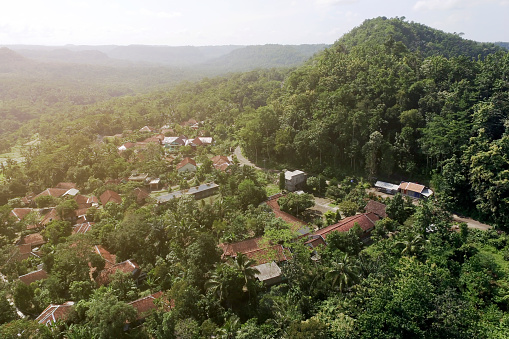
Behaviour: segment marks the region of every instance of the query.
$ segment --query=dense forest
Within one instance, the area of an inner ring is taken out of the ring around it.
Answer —
[[[220,338],[505,338],[509,329],[508,301],[509,289],[509,176],[509,52],[499,46],[474,42],[400,18],[379,17],[367,21],[298,67],[262,69],[207,78],[146,92],[102,73],[102,85],[73,82],[73,75],[59,76],[48,63],[43,70],[27,58],[9,50],[0,49],[0,55],[11,67],[2,69],[0,95],[0,151],[17,144],[23,161],[2,163],[0,181],[0,273],[0,336],[7,338],[59,337]],[[319,230],[361,212],[369,198],[387,205],[387,217],[377,221],[367,242],[358,223],[347,232],[331,232],[325,245],[311,248],[292,223],[275,217],[266,198],[284,188],[278,170],[299,168],[308,172],[306,195],[287,195],[279,202],[281,209],[306,221],[309,228]],[[26,198],[65,182],[73,182],[82,194],[99,197],[110,190],[120,193],[121,201],[87,209],[86,219],[95,223],[86,234],[74,234],[70,217],[78,207],[73,198],[40,196],[33,200],[46,222],[37,222],[35,212],[16,220],[11,211],[25,206]],[[252,239],[284,251],[268,255],[281,266],[283,280],[272,288],[255,279],[257,258],[241,254],[225,256],[227,244]],[[160,179],[166,193],[212,182],[219,185],[218,195],[198,201],[188,195],[158,204],[153,196],[142,200],[134,192],[142,186],[125,179],[140,172]],[[215,143],[207,148],[184,146],[177,154],[169,154],[157,143],[119,152],[118,146],[145,141],[155,134],[142,130],[145,125],[159,128],[165,136],[212,137]],[[397,182],[403,180],[424,182],[436,192],[432,198],[417,202],[399,195],[382,199],[366,190],[379,179]],[[143,274],[141,279],[117,271],[106,284],[100,279],[110,260],[98,246],[114,254],[116,265],[132,259]],[[227,172],[214,168],[211,156],[229,155],[239,145],[248,158],[266,170],[241,165],[234,156]],[[33,320],[50,305],[63,305],[71,300],[69,316],[50,327]],[[35,256],[17,261],[12,259],[20,240],[37,233],[45,240]],[[338,211],[314,219],[306,212],[314,195],[337,203]],[[493,226],[483,231],[453,223],[451,212],[465,214]],[[132,303],[158,294],[153,311],[141,320]],[[178,174],[178,162],[192,156],[200,166],[193,174]],[[18,277],[43,267],[47,278],[26,285]],[[29,72],[30,67],[49,74],[46,82]],[[73,64],[68,68],[88,74],[88,70]],[[198,131],[183,122],[195,120]],[[249,53],[250,62],[257,62],[257,53]],[[55,218],[44,217],[51,207]],[[288,53],[269,46],[277,55]]]

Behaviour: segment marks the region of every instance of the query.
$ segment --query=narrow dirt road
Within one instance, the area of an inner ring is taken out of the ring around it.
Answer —
[[[492,226],[485,224],[470,218],[461,217],[455,214],[453,214],[453,220],[457,222],[465,222],[468,226],[469,228],[473,228],[481,230],[487,230],[492,228]]]
[[[252,167],[260,170],[262,169],[251,162],[246,158],[242,155],[241,149],[240,146],[237,146],[234,151],[234,153],[238,160],[241,165],[244,165]]]

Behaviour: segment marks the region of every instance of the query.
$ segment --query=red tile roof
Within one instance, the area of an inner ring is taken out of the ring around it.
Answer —
[[[49,212],[44,215],[40,223],[43,225],[47,225],[50,222],[54,220],[60,220],[60,219],[57,212],[55,208],[52,208]]]
[[[34,271],[24,275],[20,276],[19,277],[19,278],[24,284],[29,285],[33,282],[45,279],[48,277],[47,273],[45,270],[41,269],[41,270]]]
[[[72,310],[74,304],[71,300],[62,305],[55,305],[51,304],[35,319],[38,323],[48,325],[48,326],[53,324],[60,320],[64,321],[69,315]]]
[[[415,183],[407,182],[401,182],[400,186],[399,187],[400,190],[407,190],[419,193],[423,193],[421,192],[426,188],[424,187],[426,186]]]
[[[124,273],[128,273],[132,274],[135,279],[140,272],[139,267],[136,262],[130,260],[126,260],[126,261],[116,264],[109,268],[101,271],[96,279],[99,286],[106,285],[110,282],[111,277],[115,272],[120,271]]]
[[[148,191],[146,189],[142,188],[135,188],[133,191],[134,196],[136,197],[137,203],[141,203],[146,199],[150,197],[150,195]]]
[[[136,309],[137,313],[137,320],[144,319],[148,315],[149,315],[151,311],[157,308],[156,304],[154,302],[155,300],[163,297],[164,293],[160,291],[146,297],[138,299],[129,303],[134,308]],[[166,311],[171,309],[170,303],[166,300],[163,299],[164,301]]]
[[[244,253],[248,258],[256,261],[256,265],[264,264],[273,261],[277,262],[286,261],[292,256],[289,250],[285,249],[282,245],[278,244],[267,248],[263,248]]]
[[[228,244],[222,244],[218,245],[223,249],[223,258],[230,256],[234,256],[238,253],[245,253],[260,249],[259,245],[262,241],[262,237],[257,237],[259,238],[254,238],[234,243]]]
[[[365,212],[368,213],[373,213],[380,217],[381,218],[385,218],[387,217],[386,210],[386,205],[382,203],[373,200],[369,200],[366,206],[365,207]]]
[[[370,232],[374,227],[374,222],[380,219],[376,214],[372,213],[367,213],[365,214],[360,214],[345,218],[337,223],[326,227],[319,230],[314,233],[316,235],[321,235],[325,239],[331,232],[335,231],[342,232],[346,232],[353,228],[356,223],[360,226],[362,230],[366,233]]]
[[[12,215],[20,221],[21,220],[27,215],[34,210],[31,208],[15,208],[11,211],[11,215]]]
[[[77,224],[73,226],[73,229],[72,234],[84,234],[88,232],[88,231],[93,227],[91,226],[95,224],[91,222],[84,222],[86,223]]]
[[[100,197],[101,204],[104,206],[105,205],[109,202],[112,202],[120,204],[122,201],[122,200],[119,194],[115,192],[110,190],[106,190]]]
[[[305,244],[310,246],[311,248],[315,248],[319,246],[325,246],[327,245],[325,241],[322,236],[312,236],[312,238],[306,241]]]
[[[108,269],[112,267],[116,264],[116,256],[108,251],[103,247],[101,245],[97,245],[95,246],[94,247],[94,251],[102,257],[105,261],[105,269]]]
[[[196,162],[192,159],[188,157],[187,157],[183,159],[176,167],[177,170],[183,167],[188,164],[191,164],[196,167]]]
[[[61,196],[68,191],[68,189],[58,188],[49,188],[47,189],[35,196],[35,198],[39,197],[40,196],[48,196],[59,197]]]
[[[20,254],[27,254],[31,252],[32,246],[29,242],[28,244],[22,244],[18,245],[18,249]]]
[[[191,143],[197,146],[199,146],[203,144],[203,142],[198,138],[196,138],[192,140]]]
[[[219,170],[225,171],[232,163],[226,156],[217,155],[211,158],[211,160],[214,167]]]
[[[46,243],[46,242],[43,237],[40,233],[34,233],[24,237],[21,241],[21,244],[29,244],[33,247],[35,247]]]

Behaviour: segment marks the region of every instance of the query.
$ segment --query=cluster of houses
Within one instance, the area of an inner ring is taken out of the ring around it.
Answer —
[[[361,241],[368,243],[371,233],[375,226],[376,221],[381,219],[387,217],[385,205],[376,201],[370,200],[365,207],[365,213],[355,215],[344,219],[334,224],[315,231],[311,231],[310,225],[287,213],[280,210],[277,201],[282,195],[281,193],[270,197],[265,203],[274,211],[276,217],[280,218],[294,226],[293,229],[299,234],[297,239],[304,239],[304,244],[309,247],[311,253],[316,248],[320,246],[327,246],[327,236],[333,232],[347,232],[357,225],[362,229]],[[222,258],[225,259],[229,257],[235,258],[238,254],[243,254],[256,262],[255,268],[260,272],[256,276],[257,279],[263,282],[267,287],[281,282],[283,278],[279,265],[289,260],[292,256],[291,251],[280,244],[272,244],[260,237],[229,244],[225,243],[219,245],[223,251]]]

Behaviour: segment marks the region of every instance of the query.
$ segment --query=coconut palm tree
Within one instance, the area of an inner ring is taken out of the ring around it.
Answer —
[[[210,292],[218,296],[220,302],[226,299],[227,295],[226,287],[226,283],[224,273],[221,264],[215,267],[210,276],[210,277],[205,284],[205,289]]]
[[[359,281],[359,268],[356,262],[349,257],[346,253],[342,260],[338,261],[332,263],[331,267],[326,274],[327,279],[332,279],[332,287],[334,287],[338,281],[339,283],[339,290],[342,292],[348,288],[355,283]]]
[[[243,287],[243,291],[246,292],[248,291],[248,282],[254,280],[256,275],[260,273],[260,271],[252,266],[256,264],[255,260],[248,258],[245,254],[241,253],[237,253],[237,255],[233,261],[233,265],[242,275],[245,281],[245,283]]]
[[[426,243],[427,242],[421,234],[417,234],[413,235],[409,235],[403,240],[396,242],[394,246],[402,249],[400,254],[405,255],[414,256],[419,253],[423,250]]]

